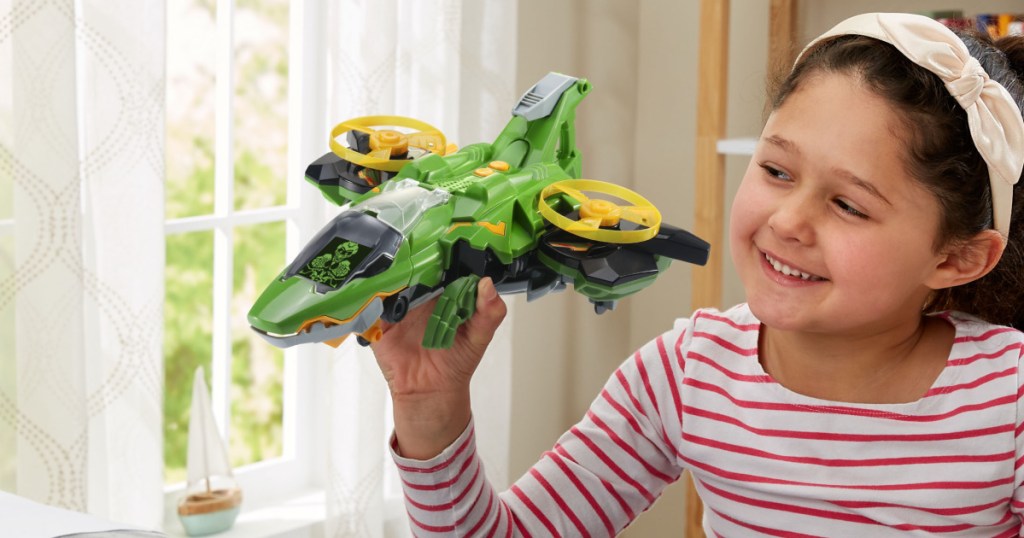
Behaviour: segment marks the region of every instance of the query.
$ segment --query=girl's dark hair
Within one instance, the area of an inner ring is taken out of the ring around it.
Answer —
[[[845,35],[827,41],[808,52],[787,77],[776,84],[770,100],[772,110],[776,109],[805,81],[816,74],[833,73],[853,75],[902,113],[907,150],[907,170],[937,197],[943,211],[936,249],[970,241],[978,232],[994,227],[988,169],[971,138],[965,112],[936,75],[910,61],[892,45],[875,39],[854,35]],[[924,311],[957,310],[972,314],[990,322],[1024,329],[1024,199],[1022,181],[1013,190],[1013,206],[1008,243],[999,263],[988,275],[971,283],[936,291]],[[1010,36],[994,41],[985,35],[959,34],[970,51],[993,80],[1003,85],[1013,97],[1019,109],[1024,108],[1024,36]]]

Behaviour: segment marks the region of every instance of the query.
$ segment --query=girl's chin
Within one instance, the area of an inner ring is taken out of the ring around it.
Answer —
[[[756,297],[748,299],[748,305],[751,311],[758,320],[765,325],[778,330],[808,330],[815,320],[813,315],[806,305],[789,304],[776,300],[760,300]]]

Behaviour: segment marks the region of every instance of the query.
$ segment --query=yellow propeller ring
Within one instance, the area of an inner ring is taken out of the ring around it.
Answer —
[[[408,161],[404,159],[391,160],[391,154],[401,155],[405,153],[408,147],[414,147],[442,155],[446,154],[448,147],[445,136],[437,129],[426,122],[402,116],[386,115],[377,115],[354,118],[338,124],[332,129],[329,143],[333,152],[340,157],[357,165],[372,169],[390,172],[398,172]],[[336,138],[352,130],[370,134],[370,152],[364,155],[338,142]],[[377,129],[381,126],[400,127],[414,129],[412,133],[405,133],[392,129]]]
[[[619,244],[638,243],[653,238],[658,232],[662,219],[661,214],[653,204],[632,190],[612,183],[587,179],[571,179],[553,183],[542,190],[538,202],[538,210],[544,218],[558,228],[580,237],[606,243]],[[580,220],[573,220],[557,212],[548,204],[547,199],[558,194],[564,194],[580,203]],[[614,196],[632,205],[622,206],[610,201],[599,199],[591,199],[584,191]],[[625,220],[645,227],[637,230],[606,229],[601,227],[617,225],[620,220]]]

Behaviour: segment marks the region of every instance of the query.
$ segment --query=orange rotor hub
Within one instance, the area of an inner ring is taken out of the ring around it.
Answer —
[[[589,199],[581,203],[579,211],[581,218],[590,219],[599,219],[602,227],[614,226],[618,224],[621,218],[622,212],[620,206],[607,200],[597,199]]]
[[[369,143],[370,149],[376,151],[383,150],[387,150],[394,156],[407,154],[409,143],[408,136],[396,130],[385,129],[383,130],[375,131],[370,134]]]

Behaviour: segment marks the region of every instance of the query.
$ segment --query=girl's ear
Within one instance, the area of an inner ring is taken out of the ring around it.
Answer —
[[[926,284],[932,289],[940,289],[952,287],[968,283],[981,278],[990,272],[998,262],[1006,245],[1006,241],[998,231],[989,229],[979,233],[972,239],[951,247]]]

